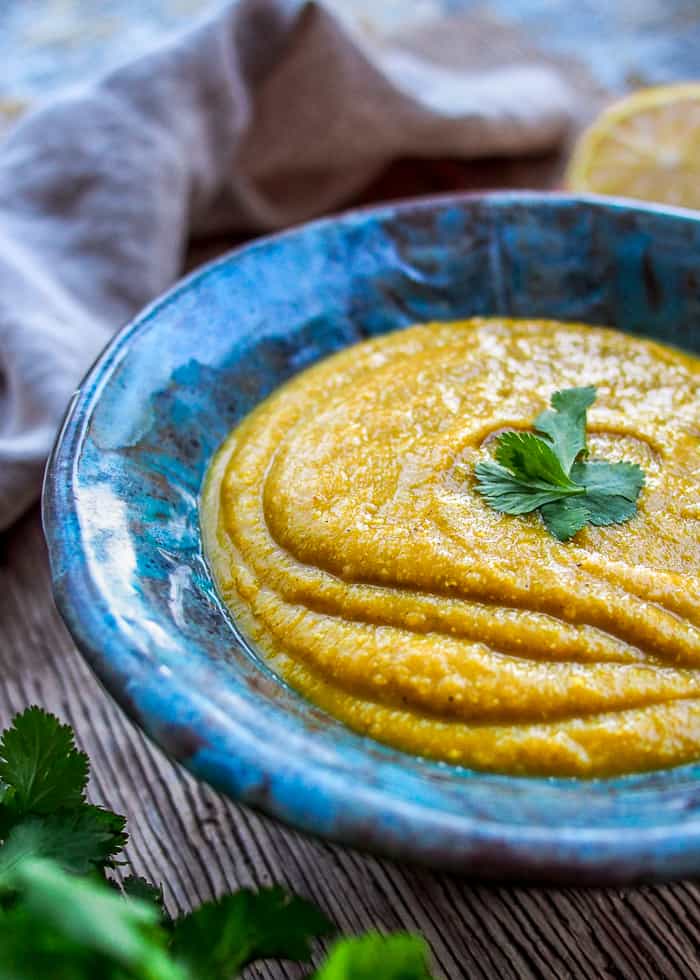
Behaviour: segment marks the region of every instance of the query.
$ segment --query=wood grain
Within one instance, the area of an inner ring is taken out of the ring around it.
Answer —
[[[691,882],[623,890],[592,890],[495,887],[385,862],[310,840],[226,801],[176,767],[139,733],[102,689],[82,661],[52,605],[46,554],[37,512],[31,513],[0,541],[0,724],[5,726],[14,712],[35,701],[73,724],[80,743],[92,759],[91,798],[129,816],[131,838],[127,853],[131,870],[163,884],[170,909],[176,911],[239,886],[280,883],[317,901],[345,933],[371,928],[419,930],[430,943],[437,976],[475,980],[564,980],[568,978],[675,980],[700,977],[700,889]],[[303,977],[304,970],[290,964],[266,964],[250,969],[248,976],[271,979]]]

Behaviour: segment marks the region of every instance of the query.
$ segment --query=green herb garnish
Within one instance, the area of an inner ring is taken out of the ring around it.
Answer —
[[[332,949],[326,962],[311,980],[399,980],[430,980],[431,976],[428,967],[429,951],[426,943],[421,937],[403,933],[388,935],[369,933],[363,936],[338,941]]]
[[[253,961],[270,958],[309,961],[312,941],[336,931],[317,906],[278,887],[239,891],[203,905],[173,920],[164,909],[162,890],[139,877],[130,876],[120,883],[110,875],[126,842],[125,818],[89,803],[85,797],[89,768],[87,756],[76,748],[72,730],[44,711],[33,706],[18,716],[0,738],[0,980],[179,980],[233,980]],[[374,934],[337,941],[314,977],[318,980],[358,980],[380,977],[384,980],[430,980],[427,946],[420,937],[398,934],[386,936]]]
[[[534,421],[535,433],[508,431],[498,437],[494,461],[482,461],[476,465],[477,489],[494,510],[513,515],[521,515],[539,510],[546,527],[559,541],[569,540],[587,523],[599,526],[625,522],[635,515],[639,494],[644,484],[644,471],[636,464],[625,462],[610,462],[587,459],[586,414],[596,397],[596,387],[591,386],[558,391],[551,396],[551,408],[542,412]]]

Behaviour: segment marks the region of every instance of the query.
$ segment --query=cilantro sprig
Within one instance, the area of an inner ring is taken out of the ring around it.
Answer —
[[[129,876],[120,883],[109,874],[120,862],[117,857],[127,841],[124,817],[87,802],[88,758],[76,748],[71,728],[34,706],[16,717],[0,738],[0,980],[90,980],[229,980],[238,976],[249,963],[270,957],[302,962],[310,960],[312,941],[336,932],[332,924],[316,906],[277,887],[239,891],[203,905],[172,920],[164,907],[162,890],[139,877]],[[371,932],[365,936],[337,940],[324,963],[313,976],[317,980],[358,980],[381,977],[385,980],[430,980],[427,946],[420,937],[401,934],[382,936]]]
[[[495,461],[481,461],[475,466],[476,488],[494,510],[511,515],[522,515],[538,510],[548,531],[561,541],[567,541],[588,523],[601,526],[625,522],[636,514],[638,498],[645,481],[644,471],[636,464],[627,462],[611,462],[588,459],[586,432],[587,411],[596,399],[596,387],[589,386],[558,391],[551,396],[551,407],[540,414],[533,423],[534,433],[510,431],[502,433],[496,442]]]

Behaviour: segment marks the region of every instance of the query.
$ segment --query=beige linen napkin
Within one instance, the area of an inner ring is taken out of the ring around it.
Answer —
[[[38,495],[42,468],[63,411],[80,378],[112,333],[179,276],[188,239],[211,234],[267,231],[316,215],[346,201],[397,156],[478,156],[550,149],[563,138],[572,114],[572,95],[551,68],[524,65],[470,75],[468,50],[464,55],[465,71],[447,70],[403,51],[365,50],[322,6],[276,0],[241,0],[155,51],[45,105],[16,124],[0,143],[0,529],[9,525]]]

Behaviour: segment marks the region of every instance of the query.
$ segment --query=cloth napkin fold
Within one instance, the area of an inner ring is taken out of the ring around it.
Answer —
[[[179,276],[188,239],[218,233],[262,232],[296,222],[344,203],[398,156],[477,156],[546,150],[563,139],[574,110],[573,95],[550,68],[525,65],[470,75],[466,50],[464,72],[451,71],[398,50],[371,49],[350,35],[322,5],[277,0],[240,0],[149,54],[51,102],[21,120],[0,142],[0,529],[8,526],[38,496],[42,469],[64,409],[84,372],[115,330]]]

